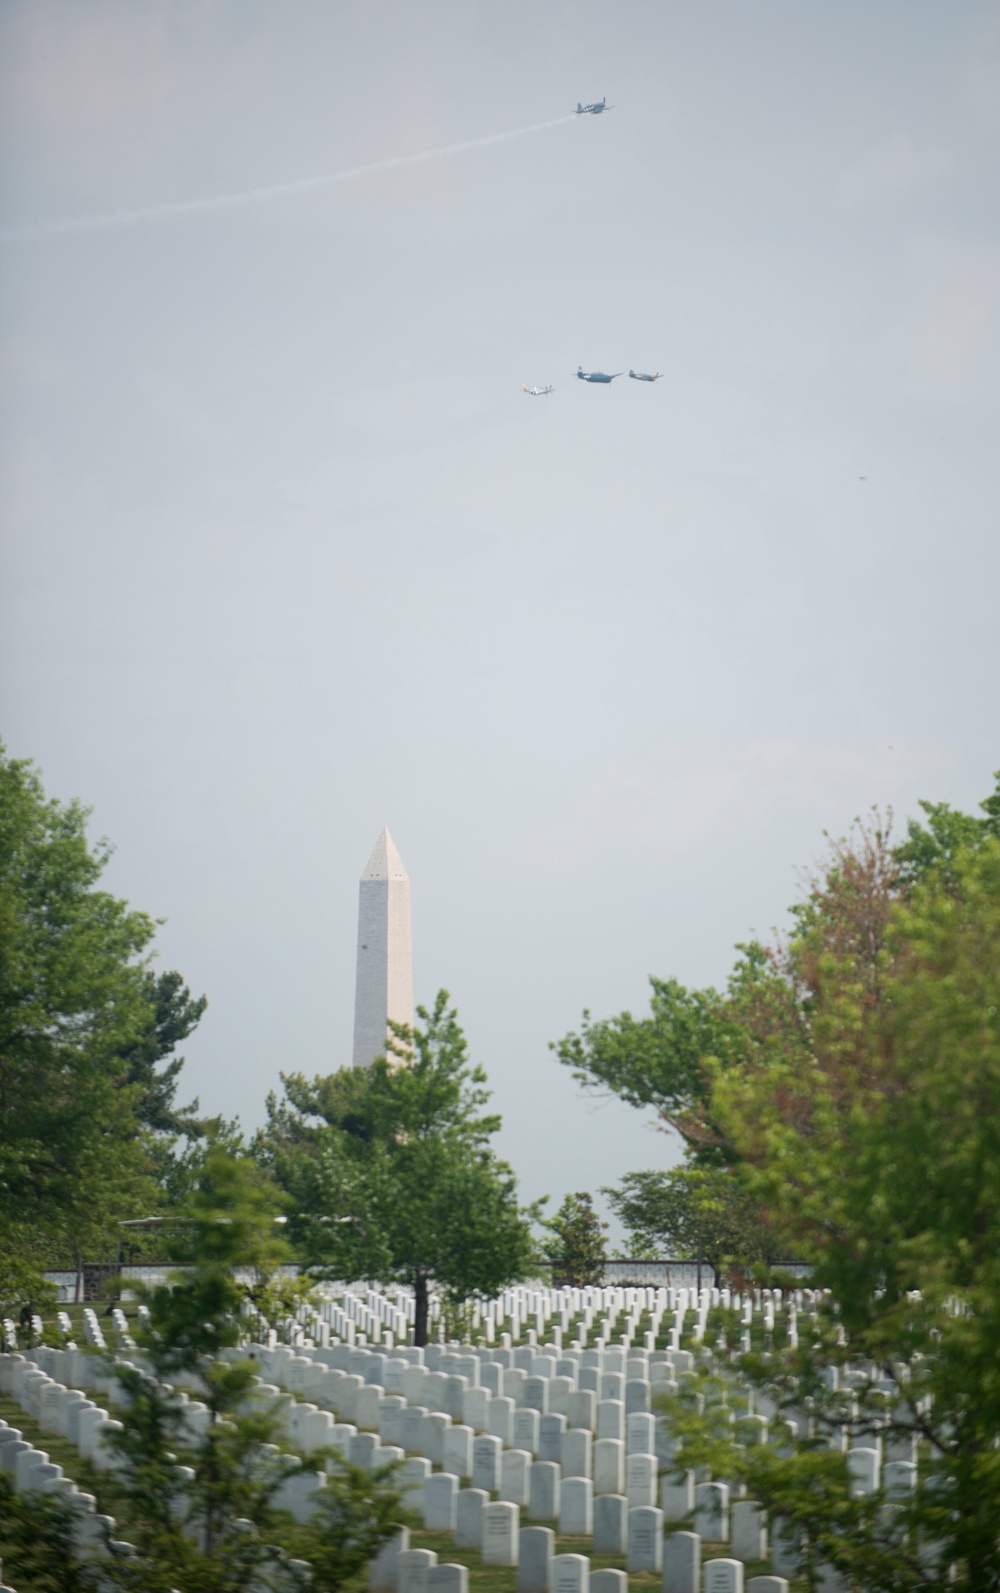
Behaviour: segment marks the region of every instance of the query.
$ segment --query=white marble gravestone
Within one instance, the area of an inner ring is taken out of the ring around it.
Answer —
[[[553,1555],[552,1564],[552,1593],[589,1593],[589,1582],[590,1566],[588,1556],[572,1553]]]
[[[663,1593],[701,1593],[701,1540],[698,1534],[685,1531],[676,1531],[668,1535],[664,1543],[663,1558]]]
[[[555,1534],[550,1528],[530,1527],[522,1530],[520,1534],[520,1551],[516,1583],[517,1593],[551,1593],[552,1579],[552,1564],[555,1548]]]
[[[519,1557],[519,1515],[517,1505],[509,1502],[499,1502],[484,1507],[482,1514],[482,1558],[485,1565],[517,1566]]]
[[[701,1537],[710,1542],[729,1542],[729,1488],[725,1483],[707,1482],[696,1485],[694,1527]]]
[[[534,1456],[539,1452],[539,1414],[537,1410],[529,1407],[515,1408],[512,1432],[512,1447],[519,1450],[525,1450]]]
[[[427,1581],[428,1593],[468,1593],[468,1570],[466,1566],[455,1563],[445,1563],[430,1568]]]
[[[397,1593],[428,1593],[428,1574],[432,1566],[437,1565],[437,1555],[432,1551],[421,1549],[408,1549],[399,1553],[396,1559],[397,1581]]]
[[[598,1439],[606,1438],[625,1441],[625,1404],[618,1400],[600,1400],[596,1407],[596,1435]]]
[[[663,1516],[659,1508],[643,1506],[628,1510],[627,1569],[631,1572],[659,1573],[662,1568],[663,1534]]]
[[[676,1482],[672,1474],[668,1473],[660,1478],[660,1494],[659,1503],[667,1522],[684,1520],[693,1513],[695,1500],[695,1474],[693,1470],[689,1470],[684,1473],[681,1483]]]
[[[628,1501],[623,1494],[603,1494],[595,1497],[593,1513],[593,1553],[621,1556],[626,1554],[628,1543]]]
[[[766,1513],[758,1503],[748,1500],[738,1500],[731,1506],[731,1531],[730,1544],[732,1557],[745,1562],[763,1560],[767,1553]]]
[[[741,1561],[730,1558],[715,1558],[706,1562],[704,1568],[704,1593],[744,1593],[744,1567]]]
[[[520,1506],[527,1506],[530,1498],[530,1476],[532,1468],[532,1455],[524,1449],[505,1450],[501,1458],[499,1496],[501,1500]]]
[[[593,1448],[593,1479],[596,1493],[620,1494],[626,1492],[625,1483],[625,1451],[624,1444],[615,1439],[598,1439]]]
[[[423,1516],[425,1529],[429,1531],[442,1531],[450,1533],[455,1531],[458,1487],[458,1477],[452,1474],[443,1472],[427,1477],[423,1485]]]
[[[481,1435],[474,1439],[472,1449],[472,1481],[474,1487],[489,1492],[496,1492],[499,1486],[501,1457],[503,1452],[500,1438],[490,1435]]]
[[[482,1511],[489,1503],[489,1494],[483,1489],[475,1487],[459,1490],[456,1503],[456,1520],[454,1538],[456,1547],[473,1548],[480,1549],[482,1544]]]
[[[561,1483],[560,1466],[553,1462],[539,1461],[530,1466],[528,1515],[531,1520],[555,1520],[559,1517]]]
[[[589,1478],[574,1477],[563,1479],[560,1491],[559,1533],[564,1536],[591,1536],[593,1529],[593,1486]]]

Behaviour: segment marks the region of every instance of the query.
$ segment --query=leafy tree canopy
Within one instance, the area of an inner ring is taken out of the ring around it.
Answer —
[[[586,1087],[609,1090],[635,1106],[653,1106],[666,1127],[679,1133],[688,1151],[700,1162],[723,1167],[736,1155],[713,1111],[713,1088],[705,1063],[711,1057],[716,1068],[738,1071],[762,1054],[781,1054],[795,1067],[813,1048],[812,1013],[833,970],[839,983],[850,980],[872,1005],[878,1003],[884,977],[887,926],[891,909],[932,873],[949,883],[961,849],[977,849],[1000,835],[1000,772],[995,792],[982,803],[983,818],[962,814],[943,804],[921,803],[927,823],[909,822],[905,841],[893,846],[888,823],[876,815],[871,823],[856,825],[850,838],[832,843],[824,868],[807,882],[805,899],[792,908],[793,929],[786,942],[770,948],[754,941],[737,947],[739,955],[725,990],[689,990],[674,979],[652,979],[650,1014],[636,1019],[629,1011],[597,1022],[585,1011],[581,1028],[552,1045],[560,1059]]]
[[[632,1244],[628,1254],[705,1263],[712,1270],[717,1285],[724,1275],[745,1273],[757,1262],[771,1263],[779,1259],[775,1241],[741,1180],[734,1172],[723,1168],[688,1165],[665,1171],[644,1171],[626,1175],[618,1188],[604,1189],[613,1210],[627,1230]]]
[[[567,1195],[555,1215],[543,1224],[551,1236],[543,1248],[546,1259],[551,1267],[554,1285],[576,1287],[597,1286],[601,1284],[607,1263],[607,1249],[605,1235],[608,1225],[600,1219],[594,1209],[591,1195],[585,1191]]]
[[[341,1279],[374,1278],[413,1285],[417,1305],[416,1342],[426,1342],[428,1287],[433,1282],[455,1301],[474,1293],[491,1295],[529,1270],[531,1259],[530,1212],[520,1209],[512,1169],[493,1154],[489,1142],[501,1126],[498,1116],[481,1111],[489,1098],[482,1069],[468,1064],[466,1040],[444,990],[430,1011],[419,1007],[416,1028],[394,1025],[389,1054],[365,1070],[351,1068],[308,1082],[300,1075],[284,1077],[285,1100],[269,1100],[269,1124],[256,1149],[291,1196],[292,1229],[310,1263]]]
[[[32,764],[9,758],[0,745],[0,1121],[0,1249],[10,1261],[68,1259],[89,1246],[105,1244],[116,1220],[155,1204],[152,1130],[179,1126],[170,1116],[179,1061],[158,1075],[156,1065],[196,1023],[204,1003],[192,1001],[178,974],[153,975],[148,967],[154,922],[98,886],[111,852],[105,841],[90,847],[86,835],[87,811],[76,802],[63,803],[47,798]]]

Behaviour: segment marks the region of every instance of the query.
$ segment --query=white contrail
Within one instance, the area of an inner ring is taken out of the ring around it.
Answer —
[[[0,230],[0,240],[18,241],[122,228],[148,221],[173,219],[266,201],[355,180],[477,149],[518,138],[576,120],[572,113],[553,120],[409,155],[403,155],[339,171],[210,198],[168,202],[126,210],[45,221]]]

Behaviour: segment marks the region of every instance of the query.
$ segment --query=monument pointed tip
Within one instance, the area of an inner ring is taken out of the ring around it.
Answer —
[[[408,880],[407,872],[387,826],[383,826],[372,853],[361,875],[361,881],[378,880]]]

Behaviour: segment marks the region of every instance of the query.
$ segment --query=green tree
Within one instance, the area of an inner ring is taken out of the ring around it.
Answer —
[[[707,1264],[712,1271],[717,1287],[724,1273],[746,1274],[757,1262],[779,1260],[773,1240],[745,1186],[736,1173],[724,1168],[686,1165],[665,1172],[645,1171],[626,1175],[618,1188],[604,1189],[613,1210],[634,1242],[634,1253]]]
[[[528,1271],[534,1254],[529,1230],[532,1213],[519,1207],[513,1172],[489,1147],[501,1119],[481,1112],[489,1097],[483,1070],[468,1063],[466,1040],[444,990],[430,1011],[419,1007],[416,1028],[394,1025],[389,1054],[362,1071],[349,1068],[308,1083],[301,1075],[283,1076],[285,1100],[269,1102],[269,1126],[257,1147],[291,1197],[292,1230],[310,1264],[341,1280],[374,1279],[411,1285],[415,1296],[415,1343],[427,1343],[429,1288],[436,1285],[454,1307],[472,1294],[492,1295]]]
[[[154,931],[151,919],[95,887],[110,852],[104,843],[91,851],[85,837],[86,812],[76,803],[64,805],[46,799],[38,776],[28,763],[8,759],[0,747],[0,1116],[4,1129],[0,1149],[0,1243],[9,1257],[44,1262],[46,1255],[74,1253],[105,1230],[119,1206],[133,1204],[143,1195],[145,1164],[137,1132],[135,1092],[129,1090],[122,1052],[143,1029],[148,1014],[143,958]]]
[[[247,1586],[289,1585],[290,1555],[306,1556],[312,1568],[310,1586],[320,1593],[337,1588],[396,1532],[404,1518],[391,1467],[367,1474],[337,1459],[309,1526],[296,1526],[281,1506],[281,1490],[300,1473],[313,1472],[329,1457],[317,1450],[308,1459],[294,1453],[283,1439],[279,1407],[253,1400],[257,1363],[239,1353],[251,1288],[246,1276],[272,1276],[291,1254],[280,1234],[280,1195],[258,1165],[212,1142],[186,1206],[177,1210],[170,1248],[184,1270],[148,1294],[149,1319],[137,1332],[144,1367],[118,1361],[114,1369],[128,1399],[112,1441],[125,1462],[121,1475],[139,1556],[108,1570],[113,1585],[146,1593],[164,1593],[180,1584],[190,1593],[242,1593]],[[204,1430],[193,1438],[173,1380],[194,1382],[209,1413]]]
[[[0,1121],[0,1270],[21,1275],[56,1259],[81,1261],[84,1250],[112,1248],[116,1219],[154,1206],[165,1152],[164,1134],[182,1131],[186,1120],[172,1108],[180,1059],[158,1068],[199,1019],[205,1001],[194,1001],[176,972],[155,976],[148,966],[154,923],[98,886],[111,852],[106,842],[88,845],[84,807],[47,798],[38,774],[29,762],[10,759],[0,745]]]
[[[586,1192],[568,1193],[555,1215],[543,1224],[552,1237],[544,1246],[545,1258],[551,1267],[554,1286],[586,1287],[601,1285],[608,1259],[605,1235],[608,1225],[600,1219],[594,1209],[591,1195]]]
[[[37,1593],[98,1593],[99,1581],[79,1560],[74,1551],[73,1530],[75,1519],[72,1509],[62,1496],[52,1493],[35,1492],[17,1494],[11,1477],[0,1472],[0,1559],[4,1568],[3,1582]]]
[[[146,1016],[141,1033],[123,1048],[122,1056],[127,1066],[127,1082],[139,1089],[136,1109],[140,1120],[147,1128],[164,1135],[196,1135],[204,1126],[194,1115],[198,1106],[197,1100],[187,1108],[178,1108],[174,1101],[184,1058],[172,1056],[177,1045],[191,1034],[201,1018],[207,1005],[207,997],[193,998],[180,973],[169,971],[157,975],[147,970],[145,977]],[[167,1058],[172,1058],[164,1068],[158,1068]]]

